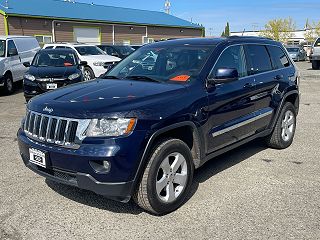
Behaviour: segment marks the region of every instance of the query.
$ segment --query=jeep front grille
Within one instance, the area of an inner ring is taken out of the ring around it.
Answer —
[[[83,139],[82,134],[84,132],[90,121],[86,119],[76,119],[66,118],[48,115],[42,114],[32,111],[27,110],[27,112],[23,127],[23,129],[27,136],[37,141],[50,143],[70,148],[78,148],[81,141]]]

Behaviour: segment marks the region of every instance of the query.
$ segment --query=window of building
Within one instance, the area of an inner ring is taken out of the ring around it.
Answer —
[[[262,45],[253,45],[249,44],[251,45],[247,45],[248,55],[251,64],[250,71],[250,75],[254,74],[261,73],[272,70],[271,60],[270,59],[269,54],[267,51],[266,47]]]
[[[214,78],[217,70],[221,68],[232,68],[237,69],[238,73],[239,73],[239,77],[243,77],[247,76],[247,71],[245,54],[244,51],[243,46],[238,45],[236,46],[232,46],[226,49],[222,54],[216,63],[214,68],[212,71],[212,76],[210,77]]]
[[[287,56],[284,52],[280,47],[272,46],[267,46],[269,52],[271,56],[272,62],[275,69],[278,69],[290,66],[290,62]]]
[[[40,45],[49,44],[47,43],[52,43],[52,36],[48,35],[36,35],[35,37],[39,43]]]

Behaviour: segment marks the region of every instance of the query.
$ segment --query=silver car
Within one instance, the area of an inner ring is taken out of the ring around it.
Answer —
[[[297,46],[287,46],[286,48],[291,58],[295,61],[306,61],[307,59],[307,53],[304,49],[303,47]]]

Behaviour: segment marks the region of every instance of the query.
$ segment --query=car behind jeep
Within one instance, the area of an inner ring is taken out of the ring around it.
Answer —
[[[26,115],[18,132],[19,149],[25,165],[35,172],[51,180],[89,190],[115,200],[126,202],[132,197],[139,206],[154,214],[166,214],[181,206],[189,193],[192,182],[194,170],[216,156],[257,138],[264,138],[267,145],[273,148],[282,149],[289,147],[293,141],[296,125],[296,119],[299,108],[299,72],[281,44],[270,39],[247,37],[231,37],[212,39],[185,39],[164,41],[143,46],[115,66],[101,78],[59,89],[31,99],[27,106]]]

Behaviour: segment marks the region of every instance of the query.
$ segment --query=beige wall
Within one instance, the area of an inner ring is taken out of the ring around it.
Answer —
[[[5,29],[4,16],[0,14],[0,35],[5,35],[6,34]]]
[[[37,18],[14,17],[8,16],[9,35],[28,35],[32,36],[37,35],[52,35],[52,20]],[[73,30],[74,27],[96,27],[100,28],[101,34],[101,42],[104,43],[112,44],[113,40],[113,29],[112,24],[97,24],[73,22],[55,21],[55,40],[59,42],[70,42],[74,41]],[[171,38],[194,37],[201,37],[202,33],[202,29],[173,28],[168,27],[148,26],[148,37],[157,40]],[[130,44],[142,44],[142,37],[146,35],[146,27],[136,26],[131,26],[115,25],[115,43],[121,44],[125,41],[130,41]],[[1,14],[0,19],[0,34],[4,34],[4,20]]]
[[[153,38],[155,39],[153,40],[158,40],[172,38],[184,38],[201,37],[202,35],[202,30],[200,29],[192,29],[180,28],[160,27],[148,27],[148,37]]]
[[[39,35],[52,35],[51,31],[52,27],[52,22],[51,20],[43,19],[30,18],[16,17],[10,17],[9,15],[8,20],[9,34],[12,35],[26,35],[30,36]]]

